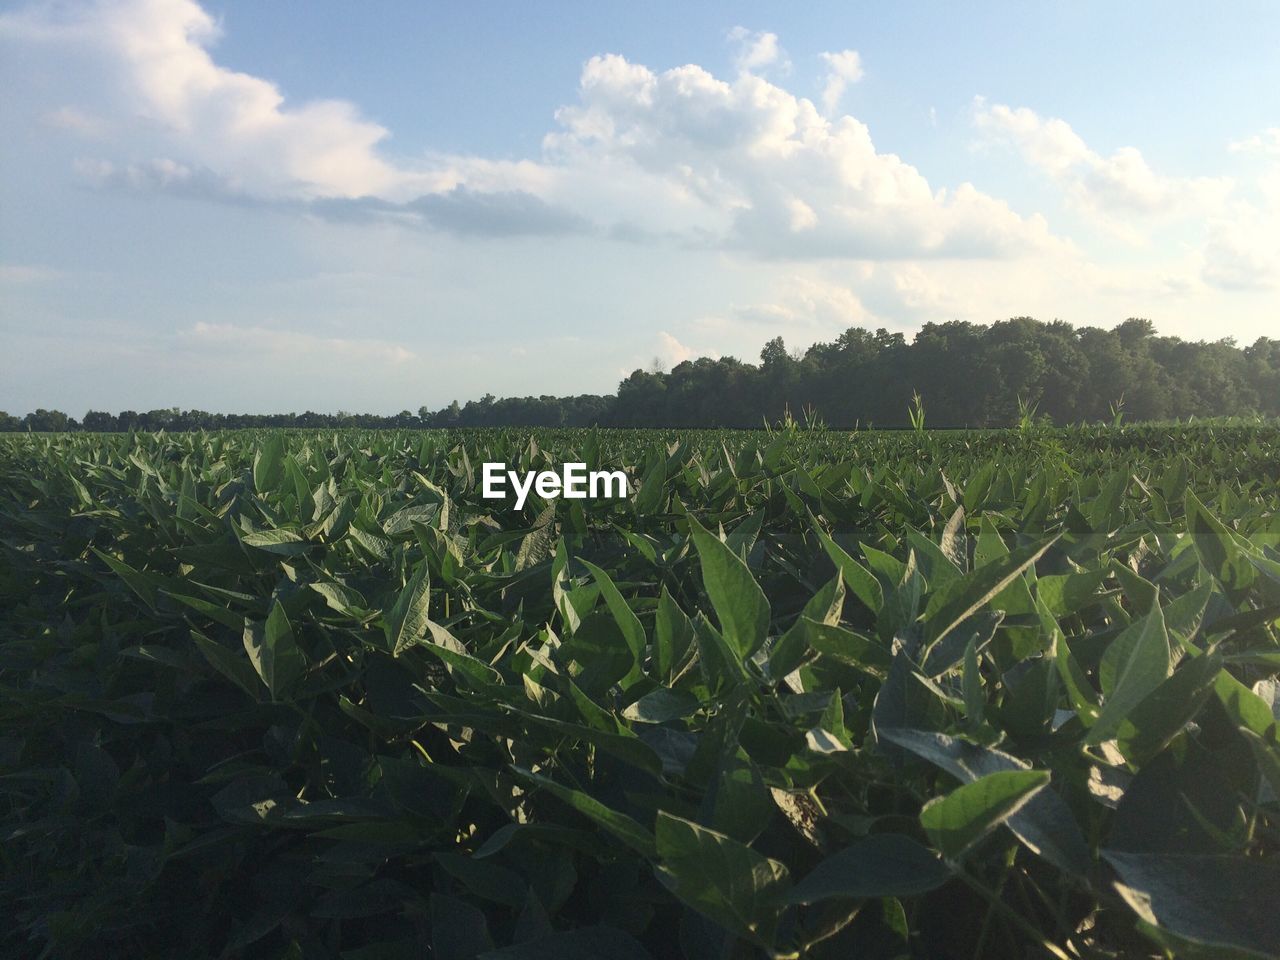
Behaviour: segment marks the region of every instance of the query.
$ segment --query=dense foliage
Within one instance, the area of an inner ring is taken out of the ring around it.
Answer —
[[[73,958],[677,957],[1086,958],[1280,956],[1280,697],[1280,427],[1272,423],[1050,430],[1028,422],[1021,431],[976,433],[690,432],[345,432],[16,436],[0,439],[0,914],[0,953]],[[530,470],[575,460],[633,475],[635,496],[622,500],[529,502],[523,511],[479,498],[478,465],[492,459]]]
[[[1118,413],[1144,420],[1261,414],[1280,417],[1280,341],[1263,337],[1242,350],[1229,340],[1194,343],[1156,335],[1150,321],[1131,319],[1110,330],[1017,318],[988,326],[959,322],[925,325],[910,344],[901,334],[851,328],[831,343],[816,343],[801,355],[791,355],[780,337],[766,344],[758,366],[729,357],[684,361],[669,372],[637,370],[621,383],[615,396],[485,398],[432,411],[425,407],[388,416],[349,413],[225,414],[173,409],[113,414],[90,410],[79,423],[57,410],[38,410],[21,418],[0,412],[0,431],[94,431],[234,429],[270,427],[341,428],[575,427],[580,426],[753,428],[780,420],[787,411],[807,411],[835,427],[907,427],[909,403],[919,394],[936,427],[991,427],[1015,425],[1028,410],[1056,424],[1112,421]]]

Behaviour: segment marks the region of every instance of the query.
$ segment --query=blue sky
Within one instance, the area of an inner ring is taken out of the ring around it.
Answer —
[[[157,0],[0,4],[0,337],[0,410],[193,407],[217,410],[395,410],[495,394],[609,392],[629,370],[706,354],[751,358],[775,334],[799,348],[855,325],[912,332],[927,321],[990,321],[1020,314],[1109,327],[1135,314],[1190,340],[1280,334],[1280,5],[1168,3],[813,4],[446,4]]]

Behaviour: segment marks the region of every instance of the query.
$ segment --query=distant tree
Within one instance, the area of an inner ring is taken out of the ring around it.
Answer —
[[[69,417],[64,413],[57,410],[47,410],[40,408],[32,413],[27,414],[23,421],[23,429],[32,432],[62,432],[67,430],[69,426]]]
[[[830,342],[817,342],[804,351],[789,351],[780,336],[767,341],[756,365],[730,357],[688,359],[664,373],[660,365],[634,371],[619,384],[616,395],[496,397],[491,392],[462,406],[456,400],[434,413],[426,406],[388,416],[340,411],[336,413],[222,414],[175,408],[112,414],[90,410],[81,424],[59,412],[40,409],[21,418],[0,412],[0,431],[210,430],[275,427],[322,428],[580,427],[597,425],[629,427],[754,427],[811,410],[833,427],[873,424],[905,428],[913,395],[920,395],[932,427],[995,426],[1014,424],[1027,404],[1057,423],[1111,420],[1113,405],[1122,403],[1128,420],[1257,413],[1280,417],[1280,341],[1264,337],[1242,350],[1233,340],[1191,342],[1158,335],[1151,320],[1131,317],[1111,330],[1017,317],[987,325],[956,321],[925,324],[910,343],[902,333],[850,327]]]
[[[85,413],[82,423],[84,430],[94,432],[110,432],[117,429],[117,418],[110,413],[91,410]]]

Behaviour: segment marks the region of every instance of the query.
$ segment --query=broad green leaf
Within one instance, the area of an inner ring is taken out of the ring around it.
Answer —
[[[1160,854],[1103,850],[1103,855],[1119,876],[1115,886],[1122,898],[1143,920],[1199,945],[1247,951],[1251,955],[1268,958],[1280,957],[1280,912],[1274,908],[1280,891],[1280,865],[1255,858],[1185,854]]]
[[[256,451],[253,463],[253,477],[255,489],[261,496],[276,492],[284,480],[285,474],[285,448],[284,435],[277,432],[271,432]]]
[[[156,606],[156,593],[162,582],[160,578],[142,571],[137,570],[123,561],[94,547],[92,552],[110,567],[148,607],[154,610]]]
[[[894,833],[881,833],[855,840],[851,845],[828,857],[794,886],[789,897],[789,902],[805,904],[836,898],[899,897],[920,895],[937,888],[952,878],[952,872],[938,856],[909,837]]]
[[[719,621],[722,635],[741,659],[748,659],[765,642],[770,620],[770,604],[743,560],[718,538],[710,533],[693,518],[689,517],[691,534],[699,556],[703,583]]]
[[[638,677],[646,655],[647,639],[640,621],[618,590],[609,574],[594,564],[584,559],[580,561],[590,571],[598,586],[609,610],[622,633],[624,639],[633,656],[635,663],[631,676]],[[624,679],[624,686],[630,685],[628,680]]]
[[[936,641],[941,639],[997,596],[1011,583],[1035,563],[1057,541],[1056,537],[1043,544],[1022,547],[1006,556],[979,568],[963,578],[949,583],[930,598],[924,614],[930,639]]]
[[[958,861],[975,844],[989,832],[1016,812],[1038,791],[1047,786],[1050,776],[1049,771],[1011,770],[988,774],[947,794],[930,800],[921,811],[920,821],[934,844],[949,861]]]
[[[1189,486],[1185,494],[1184,502],[1189,535],[1205,569],[1227,589],[1236,589],[1247,586],[1255,577],[1254,570],[1224,524],[1208,510]]]
[[[305,657],[295,641],[293,630],[283,606],[277,601],[273,605],[265,623],[246,622],[243,633],[243,644],[253,666],[273,699],[279,699],[295,685],[306,669]]]
[[[878,579],[871,572],[842,549],[834,540],[817,526],[815,520],[814,529],[827,554],[835,565],[844,581],[864,605],[873,613],[878,614],[882,609],[884,602],[884,590]]]
[[[1090,745],[1098,744],[1113,737],[1134,708],[1169,677],[1171,661],[1169,642],[1161,608],[1158,600],[1153,605],[1151,613],[1130,625],[1114,640],[1103,656],[1099,670],[1104,697],[1097,719],[1090,729],[1085,742]]]
[[[394,655],[398,655],[425,635],[429,621],[428,612],[430,593],[429,575],[427,565],[422,563],[406,585],[401,590],[392,606],[384,612],[383,622],[387,649]]]
[[[1056,617],[1067,616],[1078,612],[1096,601],[1099,588],[1106,578],[1108,571],[1102,568],[1082,572],[1040,576],[1036,582],[1036,596],[1045,603],[1048,610]]]
[[[1064,871],[1084,877],[1092,867],[1092,856],[1070,808],[1055,791],[1047,789],[1037,793],[1007,820],[1007,827],[1030,849]],[[995,772],[1030,769],[1030,763],[1004,752],[943,734],[926,731],[898,728],[881,732],[883,737],[927,760],[962,782],[969,783]]]
[[[671,596],[664,583],[660,592],[654,627],[654,663],[657,681],[665,682],[671,679],[674,671],[683,659],[693,641],[693,624]]]
[[[838,574],[806,603],[799,618],[770,649],[768,663],[770,675],[776,680],[784,678],[801,664],[810,649],[811,625],[815,623],[834,626],[839,623],[844,603],[845,591],[842,576]]]
[[[659,860],[658,875],[665,885],[683,902],[737,935],[757,943],[770,944],[790,886],[789,872],[782,863],[765,857],[736,840],[679,817],[659,810],[655,834]]]
[[[1116,733],[1117,746],[1126,759],[1135,764],[1143,763],[1157,753],[1194,718],[1212,693],[1221,667],[1221,658],[1215,653],[1191,659],[1145,697],[1122,721]]]

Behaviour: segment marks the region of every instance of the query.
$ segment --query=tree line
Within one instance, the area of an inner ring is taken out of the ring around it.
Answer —
[[[900,333],[851,327],[833,341],[815,343],[803,352],[789,352],[781,336],[767,342],[756,365],[730,357],[685,360],[669,371],[638,369],[620,383],[617,394],[496,398],[492,395],[433,411],[426,407],[389,416],[351,413],[225,414],[175,408],[114,414],[91,410],[79,421],[57,410],[38,410],[19,418],[0,411],[0,431],[94,431],[230,429],[273,427],[331,428],[570,427],[584,426],[748,428],[807,413],[836,428],[909,426],[912,411],[924,410],[930,427],[993,427],[1010,425],[1029,415],[1059,424],[1117,419],[1143,420],[1248,415],[1280,416],[1280,340],[1263,337],[1242,349],[1231,339],[1193,342],[1158,334],[1149,319],[1130,319],[1111,330],[1020,317],[987,325],[956,321],[926,324],[910,342]]]

